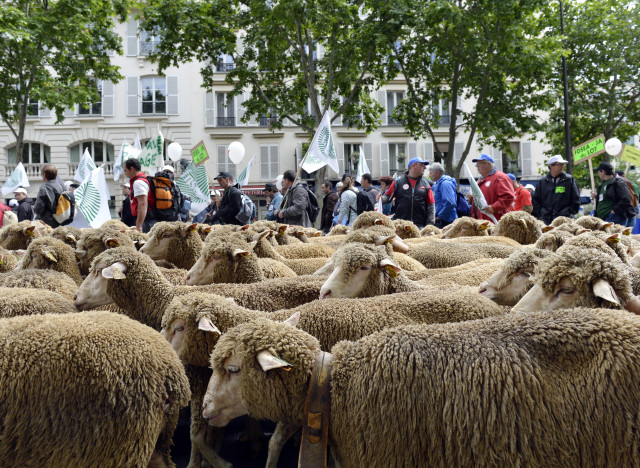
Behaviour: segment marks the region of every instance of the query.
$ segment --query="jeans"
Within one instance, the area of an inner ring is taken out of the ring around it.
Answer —
[[[156,220],[146,220],[143,222],[142,229],[143,233],[148,233],[155,224],[156,222]]]
[[[435,222],[435,226],[440,229],[450,224],[451,224],[451,222],[447,222],[441,219],[436,219]]]
[[[604,221],[607,222],[612,222],[615,224],[619,224],[623,226],[627,226],[627,222],[628,218],[624,216],[611,212]]]

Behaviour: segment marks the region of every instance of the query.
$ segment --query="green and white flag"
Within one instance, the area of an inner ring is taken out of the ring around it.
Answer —
[[[142,171],[151,176],[155,175],[158,169],[164,165],[163,148],[164,139],[162,133],[159,131],[157,136],[151,139],[142,150],[138,157],[142,167]]]
[[[362,146],[359,146],[359,156],[356,176],[356,180],[360,183],[362,183],[362,175],[370,172],[366,160],[365,155],[362,149]]]
[[[15,191],[19,187],[25,187],[25,188],[30,186],[26,172],[22,162],[20,162],[14,170],[8,180],[3,184],[2,189],[2,195],[3,197],[10,193]]]
[[[182,175],[176,182],[176,184],[182,193],[189,196],[191,200],[191,207],[190,212],[193,214],[198,214],[207,207],[210,202],[209,189],[209,181],[207,171],[205,165],[196,166],[192,161],[184,171]]]
[[[254,155],[248,163],[246,167],[240,173],[237,177],[235,182],[241,186],[247,185],[249,180],[249,176],[251,168],[253,162],[256,157],[256,155]]]
[[[96,169],[96,166],[92,157],[87,147],[85,150],[77,168],[73,179],[81,183],[85,181],[90,175],[92,171]]]
[[[481,190],[471,172],[465,161],[464,165],[471,188],[472,193],[475,206],[479,208],[481,212],[491,219],[495,223],[493,224],[498,224],[498,222],[494,215],[483,211],[488,205],[488,204]]]
[[[337,173],[339,172],[338,163],[330,125],[329,112],[327,111],[324,115],[322,120],[316,132],[302,164],[302,169],[309,173],[314,172],[324,166],[327,165]]]
[[[123,158],[125,147],[129,145],[123,140],[120,150],[113,167],[113,181],[117,181],[124,172],[124,164],[123,166],[124,160]]]
[[[106,180],[102,166],[91,172],[88,178],[78,187],[74,193],[76,203],[76,207],[82,214],[92,228],[99,228],[103,223],[111,218],[109,207],[109,199]]]

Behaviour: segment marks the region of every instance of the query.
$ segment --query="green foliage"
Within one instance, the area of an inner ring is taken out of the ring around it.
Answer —
[[[429,136],[435,141],[441,115],[436,104],[443,99],[451,103],[451,120],[442,124],[447,126],[449,154],[444,160],[447,173],[459,178],[460,169],[474,139],[483,144],[505,147],[509,139],[540,128],[539,111],[548,107],[550,102],[545,86],[560,51],[558,40],[545,34],[538,20],[544,0],[506,0],[498,2],[483,0],[436,0],[432,1],[398,0],[393,6],[396,22],[402,26],[401,43],[395,49],[395,57],[408,85],[407,97],[395,110],[395,114],[415,138]],[[452,155],[457,133],[466,131],[467,139],[461,161],[454,168]],[[460,99],[467,103],[464,111],[460,108]],[[435,149],[436,155],[442,158],[440,147]]]
[[[640,29],[638,22],[640,15],[640,4],[632,0],[591,0],[587,2],[570,0],[564,2],[564,45],[567,52],[571,142],[572,146],[576,146],[600,134],[604,134],[606,139],[615,136],[623,142],[640,131]],[[565,148],[562,76],[558,61],[558,70],[550,84],[550,93],[554,102],[546,129],[546,138],[552,147],[548,154],[560,153],[565,155]],[[550,2],[543,18],[555,35],[560,35],[559,11],[556,2]],[[587,165],[580,165],[575,168],[574,176],[580,174]],[[605,160],[609,160],[609,156],[605,154]]]
[[[114,16],[124,17],[128,12],[130,5],[128,0],[59,0],[55,1],[39,0],[4,0],[0,4],[0,55],[2,62],[0,69],[0,117],[9,127],[16,138],[20,156],[29,100],[34,99],[40,100],[40,105],[55,111],[59,123],[63,118],[63,111],[73,105],[89,102],[98,98],[94,79],[100,79],[115,82],[122,78],[117,67],[112,65],[107,51],[112,50],[121,53],[121,41],[115,30]]]

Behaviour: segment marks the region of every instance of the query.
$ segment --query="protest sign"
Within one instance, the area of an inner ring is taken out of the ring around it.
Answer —
[[[142,150],[139,155],[138,158],[142,167],[142,171],[152,176],[156,173],[157,169],[164,165],[163,148],[164,139],[162,134],[160,131],[157,136],[151,139]]]
[[[326,112],[315,134],[305,157],[301,163],[302,169],[309,173],[314,172],[324,166],[327,165],[338,174],[339,170],[334,143],[332,136],[329,116],[329,112]]]
[[[30,186],[26,172],[22,162],[20,162],[12,173],[8,180],[3,184],[2,189],[2,195],[3,197],[10,193],[15,191],[19,187],[23,187],[25,188]]]
[[[198,166],[200,165],[209,159],[209,156],[207,152],[206,147],[202,139],[195,147],[191,149],[191,154],[195,165]]]
[[[620,156],[622,160],[626,161],[636,166],[640,166],[640,149],[634,147],[629,145],[625,145]]]
[[[578,164],[585,161],[589,160],[594,157],[605,152],[605,140],[604,135],[600,135],[584,143],[573,148],[573,159],[574,164]]]
[[[206,167],[202,165],[197,167],[192,161],[187,167],[180,178],[175,182],[182,193],[189,196],[191,200],[191,207],[190,212],[196,214],[203,210],[210,203],[209,190],[209,182]]]
[[[82,212],[89,225],[93,228],[99,228],[103,223],[111,218],[108,202],[110,198],[107,187],[104,171],[102,166],[95,169],[90,173],[82,184],[74,192],[77,209]]]

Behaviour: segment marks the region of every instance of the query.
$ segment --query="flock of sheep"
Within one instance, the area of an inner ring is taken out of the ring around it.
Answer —
[[[345,467],[422,466],[640,466],[640,317],[640,242],[628,229],[591,217],[559,218],[547,227],[525,212],[509,212],[497,225],[463,217],[442,231],[430,226],[420,231],[412,224],[369,211],[359,216],[351,229],[339,225],[324,237],[316,230],[260,221],[245,227],[159,222],[145,236],[112,219],[99,229],[51,228],[39,222],[26,221],[0,229],[0,466],[113,467],[174,467],[169,450],[181,407],[191,405],[191,468],[201,467],[205,461],[215,468],[232,466],[218,454],[222,429],[233,419],[245,415],[246,434],[253,432],[259,419],[278,423],[269,443],[267,467],[275,468],[283,446],[306,423],[305,404],[316,357],[323,351],[332,354],[329,441],[332,464]]]

